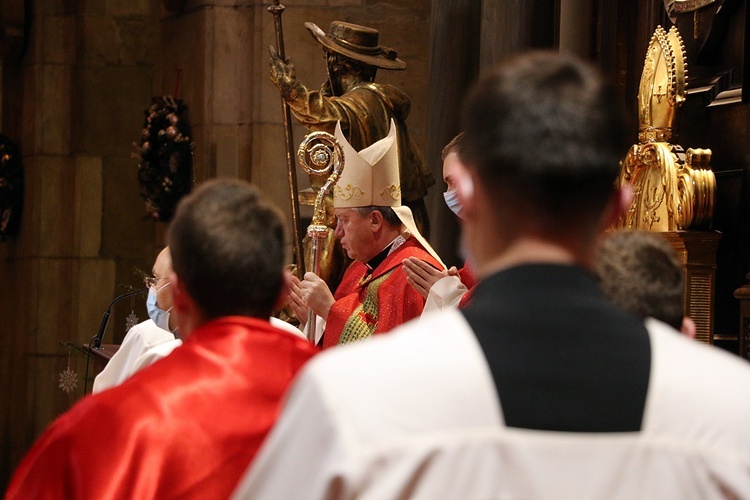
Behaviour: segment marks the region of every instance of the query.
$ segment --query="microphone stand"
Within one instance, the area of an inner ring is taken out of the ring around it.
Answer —
[[[148,292],[148,288],[142,289],[125,293],[114,298],[105,312],[97,335],[92,340],[93,348],[97,349],[101,349],[101,344],[111,313],[111,307],[122,299],[138,294]]]
[[[148,291],[148,288],[138,290],[125,293],[114,298],[105,312],[98,332],[91,340],[89,344],[89,349],[87,349],[86,364],[86,370],[84,378],[84,395],[86,395],[88,386],[88,382],[89,362],[91,358],[91,348],[100,350],[103,337],[106,330],[111,312],[111,308],[118,302],[123,299],[137,294],[141,294]]]

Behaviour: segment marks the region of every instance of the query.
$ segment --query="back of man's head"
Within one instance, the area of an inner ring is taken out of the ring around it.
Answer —
[[[662,321],[679,330],[683,326],[685,281],[683,267],[677,258],[671,245],[658,234],[645,231],[618,230],[608,234],[602,241],[597,250],[595,269],[599,277],[603,293],[613,302],[622,308],[640,317],[652,317]]]
[[[262,201],[256,189],[244,181],[218,179],[206,182],[181,201],[169,229],[168,237],[175,274],[206,320],[226,315],[243,315],[268,319],[280,294],[283,282],[284,248],[284,225],[280,214],[276,208]]]
[[[472,168],[489,191],[498,193],[497,203],[523,204],[534,216],[552,216],[556,221],[602,210],[612,192],[612,187],[619,170],[619,161],[627,150],[625,116],[614,88],[591,66],[570,55],[547,52],[531,52],[510,60],[482,78],[472,90],[464,106],[464,140],[463,161]]]

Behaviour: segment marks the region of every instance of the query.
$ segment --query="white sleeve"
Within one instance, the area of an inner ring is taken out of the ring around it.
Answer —
[[[446,276],[437,281],[431,288],[423,310],[423,314],[457,307],[462,296],[466,293],[468,289],[457,276]]]
[[[326,324],[326,320],[321,317],[316,315],[316,325],[314,346],[319,344],[325,330]],[[308,340],[309,336],[309,321],[305,326],[303,330],[303,337]]]
[[[143,323],[139,323],[131,328],[127,333],[120,347],[108,362],[104,368],[95,378],[92,389],[92,395],[107,389],[118,385],[128,378],[131,374],[131,368],[136,359],[142,355],[149,347],[147,342],[142,333]]]
[[[298,328],[278,318],[274,317],[270,317],[269,321],[271,325],[275,327],[293,334],[297,336],[302,338],[307,339],[303,332]]]
[[[169,340],[174,340],[174,335],[158,327],[150,319],[133,326],[127,333],[119,349],[108,362],[104,369],[96,376],[92,389],[92,393],[97,393],[120,384],[134,373],[133,367],[137,360],[153,346]]]
[[[152,347],[137,358],[133,364],[130,374],[131,376],[144,368],[169,355],[173,350],[182,345],[182,340],[178,339],[164,342]]]
[[[337,419],[327,400],[321,381],[312,366],[313,360],[303,371],[289,393],[288,400],[279,419],[233,493],[233,499],[320,499],[335,496],[341,498],[351,497],[351,486],[347,471],[351,464],[351,457],[347,457],[344,435],[346,430]]]

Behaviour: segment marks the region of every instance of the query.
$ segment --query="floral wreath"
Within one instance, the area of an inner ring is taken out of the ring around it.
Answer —
[[[5,135],[0,134],[0,241],[5,241],[6,237],[16,235],[18,231],[23,202],[24,176],[20,148]]]
[[[151,107],[143,113],[146,117],[140,147],[135,143],[136,155],[140,160],[138,171],[138,180],[141,190],[141,197],[145,199],[147,217],[164,222],[170,221],[180,199],[193,188],[193,156],[194,144],[191,138],[191,129],[186,117],[187,108],[182,101],[171,96],[153,97]]]

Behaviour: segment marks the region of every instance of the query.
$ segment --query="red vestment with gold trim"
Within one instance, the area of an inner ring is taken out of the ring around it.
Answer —
[[[385,333],[405,322],[421,315],[426,300],[406,281],[406,276],[402,268],[402,261],[409,257],[416,257],[437,268],[443,268],[432,255],[430,255],[412,235],[400,246],[391,253],[371,272],[365,264],[354,261],[346,271],[334,295],[336,301],[329,312],[324,333],[323,348],[363,339],[372,335]]]

